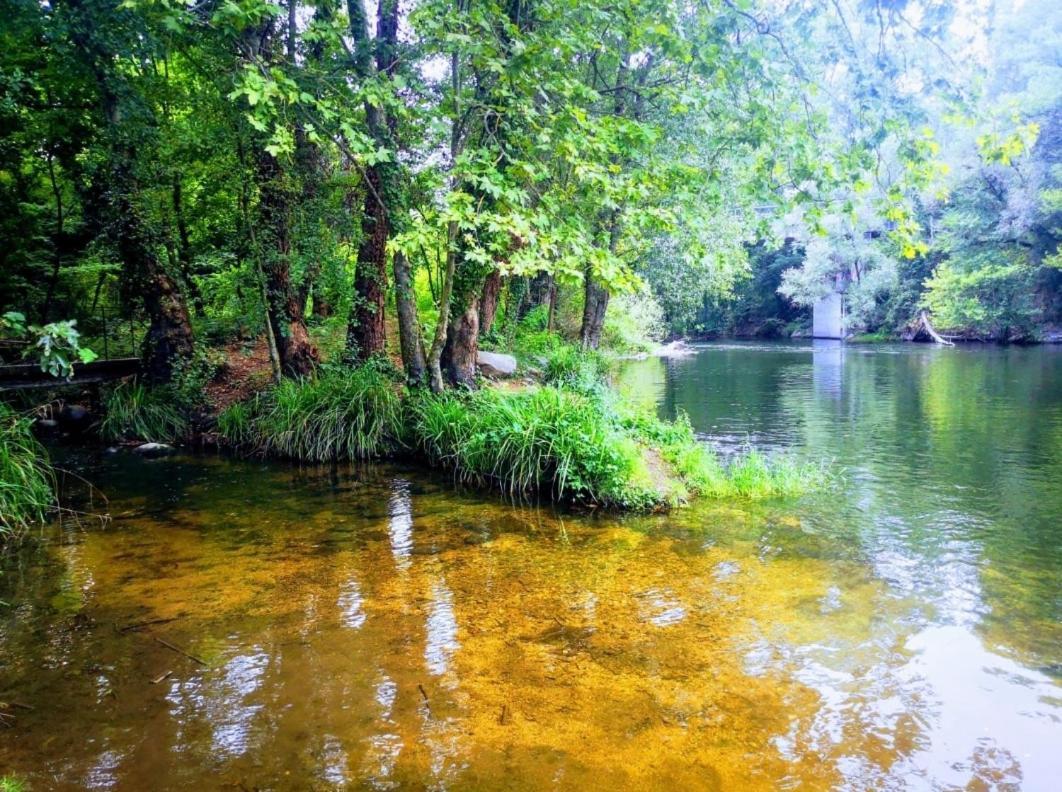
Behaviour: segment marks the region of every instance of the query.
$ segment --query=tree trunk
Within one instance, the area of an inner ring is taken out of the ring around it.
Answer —
[[[442,369],[442,359],[447,342],[450,318],[452,293],[456,268],[456,252],[454,248],[456,243],[457,225],[455,221],[449,221],[447,229],[447,248],[446,265],[443,273],[438,316],[429,355],[429,373],[431,390],[435,393],[441,393],[445,387]],[[456,56],[454,56],[452,71],[456,74]]]
[[[553,286],[553,277],[550,273],[543,271],[536,274],[530,281],[528,287],[527,299],[522,303],[520,318],[522,318],[539,306],[548,304]]]
[[[177,283],[166,271],[156,252],[158,248],[133,199],[136,188],[127,154],[119,152],[119,158],[113,171],[115,229],[118,252],[127,275],[141,296],[149,322],[149,328],[144,344],[144,372],[149,383],[165,383],[172,379],[179,361],[190,359],[193,353],[193,331],[185,302]]]
[[[386,339],[385,330],[386,267],[389,230],[388,216],[380,195],[381,180],[378,167],[369,167],[366,172],[367,179],[365,203],[362,224],[363,237],[359,246],[354,284],[354,300],[347,337],[347,353],[355,362],[363,362],[374,356],[384,352]]]
[[[474,296],[460,314],[452,317],[448,328],[446,345],[443,352],[443,360],[447,378],[452,385],[470,388],[475,387],[476,361],[478,350],[479,324],[479,296]]]
[[[601,335],[610,295],[607,286],[596,279],[591,266],[588,265],[585,272],[584,293],[585,297],[581,333],[581,342],[584,349],[596,349],[600,346]],[[624,117],[628,111],[627,86],[630,66],[628,53],[624,52],[619,61],[615,85],[613,114],[617,117]],[[602,218],[602,225],[608,227],[608,248],[610,255],[616,256],[621,232],[622,207],[617,207]],[[641,72],[638,84],[643,84],[652,65],[651,54]],[[618,156],[612,156],[613,165],[619,166],[620,162]],[[634,112],[636,119],[640,113],[640,108],[636,106]]]
[[[259,212],[263,234],[259,251],[263,264],[268,302],[268,317],[272,327],[283,375],[291,377],[302,377],[311,375],[319,356],[306,328],[300,297],[291,283],[290,274],[291,243],[290,234],[290,192],[284,182],[284,176],[278,160],[260,147],[256,157],[256,175],[259,182],[260,198]]]
[[[190,296],[196,315],[202,317],[204,312],[202,296],[193,277],[192,255],[189,233],[183,207],[183,194],[180,175],[176,170],[173,175],[172,200],[178,235],[177,257],[182,278]]]
[[[410,386],[420,386],[425,383],[427,368],[423,343],[421,336],[413,285],[412,274],[408,259],[402,252],[396,252],[393,257],[393,268],[401,354],[407,382]]]
[[[363,237],[359,247],[354,287],[354,299],[347,338],[347,353],[353,360],[361,362],[385,352],[385,307],[387,272],[387,244],[391,230],[390,216],[395,204],[398,173],[394,162],[383,162],[365,169],[366,196],[362,222]],[[367,80],[377,73],[392,78],[398,63],[396,53],[399,13],[398,0],[382,0],[377,5],[376,37],[371,39],[365,6],[358,0],[348,3],[349,29],[354,44],[353,68],[360,79]],[[365,102],[366,124],[370,135],[379,146],[394,149],[394,121],[381,106]]]
[[[502,278],[500,270],[493,270],[486,278],[480,299],[479,310],[479,331],[481,335],[489,333],[493,326],[498,306],[502,283]]]
[[[81,2],[71,2],[71,8],[80,23],[73,26],[72,38],[80,54],[93,74],[100,94],[101,105],[108,132],[110,173],[108,180],[112,217],[111,227],[127,281],[139,293],[150,322],[144,350],[145,376],[150,383],[164,383],[172,379],[179,362],[190,359],[193,353],[193,333],[186,305],[180,289],[158,258],[159,240],[139,207],[139,190],[134,167],[137,155],[126,127],[128,113],[123,113],[122,100],[123,93],[117,83],[122,79],[114,70],[114,55],[107,41],[98,35],[91,14]]]
[[[581,344],[584,349],[595,349],[599,347],[603,325],[609,299],[609,291],[595,279],[588,266],[585,275],[585,299],[581,330]]]

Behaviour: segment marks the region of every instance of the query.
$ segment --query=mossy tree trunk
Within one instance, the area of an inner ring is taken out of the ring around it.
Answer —
[[[311,375],[320,357],[311,339],[305,322],[303,301],[291,278],[293,205],[298,201],[300,192],[297,178],[290,168],[285,168],[280,161],[265,149],[265,140],[255,140],[254,172],[259,191],[257,252],[264,273],[268,320],[272,329],[282,375],[290,377],[305,377]],[[248,31],[247,38],[253,52],[267,62],[276,62],[280,57],[274,21],[269,20],[256,30]]]
[[[494,323],[499,303],[502,285],[502,276],[500,270],[495,269],[485,279],[479,303],[479,334],[485,334],[490,333]]]
[[[359,246],[354,287],[354,299],[347,338],[347,357],[360,362],[384,353],[386,341],[385,320],[388,243],[401,200],[400,171],[395,159],[395,122],[382,107],[366,102],[365,109],[368,130],[376,145],[391,152],[391,159],[367,167],[364,172],[366,192],[362,222],[362,239]],[[381,0],[377,5],[376,37],[370,37],[366,12],[361,0],[349,0],[348,5],[349,26],[354,45],[354,72],[363,80],[371,79],[375,74],[393,78],[397,66],[399,8],[397,0]],[[419,328],[416,324],[416,308],[411,289],[398,289],[396,296],[399,302],[400,337],[405,336],[403,360],[409,376],[414,376],[422,361],[407,358],[405,353],[415,354],[414,335],[419,338]],[[394,265],[400,269],[407,265],[404,259]]]
[[[420,386],[425,383],[427,375],[427,365],[417,312],[413,287],[412,272],[408,259],[402,252],[396,252],[393,257],[393,267],[401,353],[407,381],[411,386]]]
[[[289,174],[285,173],[278,160],[260,147],[255,162],[255,170],[259,188],[259,213],[261,234],[258,239],[265,278],[268,316],[274,335],[282,373],[289,377],[303,377],[311,375],[320,356],[308,333],[303,312],[304,303],[291,280],[291,204],[295,194]]]
[[[157,252],[163,248],[162,239],[143,210],[137,173],[137,156],[151,151],[155,133],[154,122],[147,107],[126,107],[135,95],[122,85],[123,76],[114,69],[116,58],[109,38],[101,32],[106,21],[94,18],[93,10],[79,0],[71,3],[71,38],[77,46],[79,55],[94,76],[108,140],[104,193],[107,197],[109,229],[122,264],[127,283],[142,301],[150,323],[143,350],[145,378],[152,383],[169,383],[183,361],[190,359],[194,350],[194,336],[185,300],[177,281],[167,270]]]

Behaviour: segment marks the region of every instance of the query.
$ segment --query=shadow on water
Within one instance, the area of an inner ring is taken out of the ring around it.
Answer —
[[[758,789],[1050,788],[1059,775],[1062,504],[1062,357],[1047,350],[947,350],[738,344],[708,348],[690,359],[633,363],[620,377],[625,387],[670,415],[682,408],[708,440],[727,449],[752,444],[834,461],[846,473],[839,490],[789,503],[708,502],[666,516],[621,518],[506,505],[493,496],[455,493],[448,479],[389,464],[336,470],[198,456],[142,461],[120,453],[69,461],[107,492],[114,520],[105,528],[52,527],[43,542],[6,561],[0,584],[0,731],[0,770],[16,772],[41,789],[327,788],[681,788]]]

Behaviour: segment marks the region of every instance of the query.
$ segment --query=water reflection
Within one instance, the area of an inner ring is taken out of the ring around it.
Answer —
[[[426,624],[426,639],[424,655],[428,671],[436,677],[445,674],[449,667],[451,657],[459,647],[457,639],[457,624],[454,610],[452,594],[446,586],[442,578],[432,582],[430,602]]]
[[[864,353],[840,366],[841,389],[819,391],[812,348],[776,352],[769,367],[735,346],[725,368],[688,359],[667,383],[672,405],[686,404],[698,429],[837,457],[850,473],[840,491],[800,504],[714,503],[660,517],[614,519],[509,508],[492,497],[454,495],[449,485],[397,468],[321,472],[223,460],[170,458],[146,468],[132,457],[101,460],[96,467],[118,517],[108,531],[67,531],[11,560],[0,581],[0,645],[0,701],[29,704],[0,738],[0,768],[26,776],[38,788],[158,789],[267,787],[318,788],[692,788],[763,789],[1052,788],[1059,774],[1062,692],[1046,670],[1062,664],[1059,636],[1057,497],[1042,442],[1057,442],[1057,405],[1041,393],[1040,421],[1051,441],[1026,433],[999,391],[982,403],[1008,431],[992,452],[980,417],[933,395],[956,375],[977,393],[993,391],[990,373],[936,368],[947,355],[883,363]],[[740,379],[754,404],[734,408],[737,392],[723,378]],[[1011,514],[998,503],[1023,491],[1026,502]],[[954,430],[980,445],[963,457]],[[1059,382],[1043,370],[1034,376],[1043,386]],[[952,469],[937,464],[956,451]]]
[[[412,517],[412,510],[409,481],[401,479],[395,479],[392,483],[391,491],[388,503],[388,530],[392,551],[396,564],[400,570],[408,570],[410,563],[409,558],[413,548]]]

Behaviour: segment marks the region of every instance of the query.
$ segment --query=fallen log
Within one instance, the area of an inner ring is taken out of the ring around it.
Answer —
[[[943,345],[954,346],[953,342],[945,338],[937,332],[928,316],[927,311],[921,310],[915,322],[908,326],[907,330],[903,333],[902,338],[906,341],[914,341],[931,340],[936,343]]]

